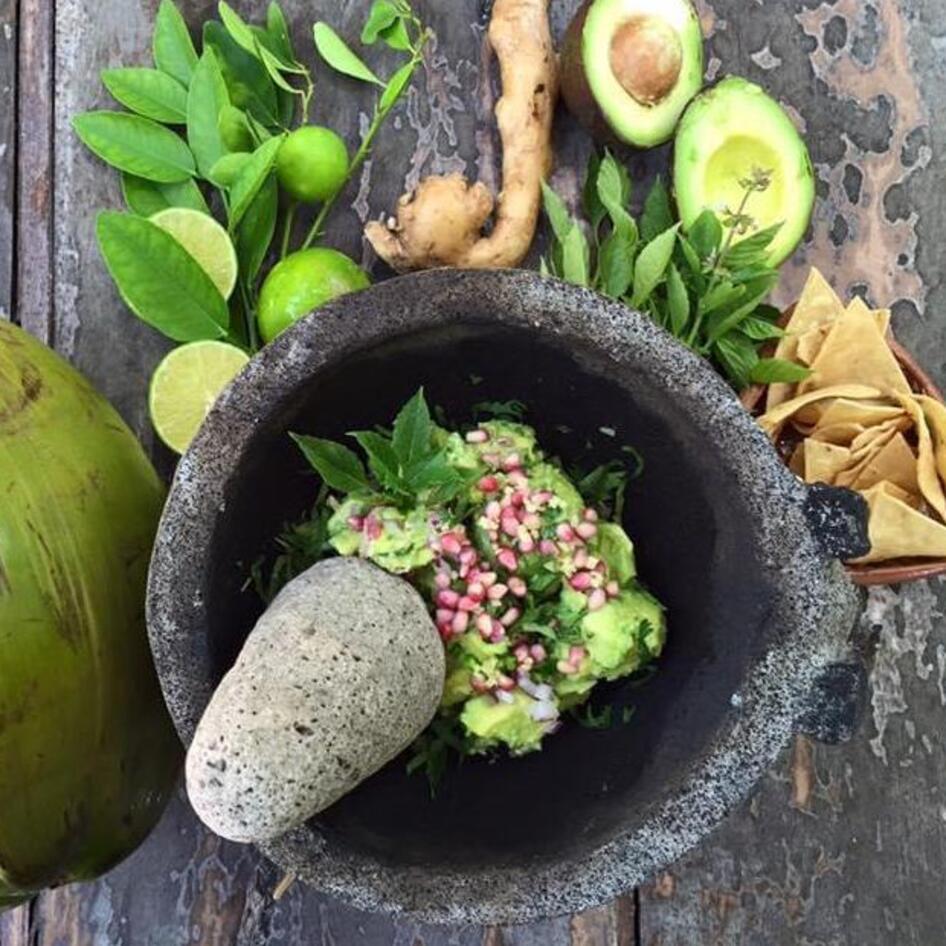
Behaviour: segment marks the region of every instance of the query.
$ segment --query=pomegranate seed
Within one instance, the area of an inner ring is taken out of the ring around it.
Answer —
[[[502,461],[502,467],[504,471],[509,472],[518,471],[522,464],[520,455],[517,453],[511,453]]]
[[[533,500],[538,504],[544,506],[549,504],[554,497],[554,494],[548,491],[540,491],[532,495]]]
[[[441,571],[435,575],[435,584],[437,588],[442,590],[449,588],[451,581],[450,575],[447,572]]]
[[[468,628],[470,619],[470,615],[461,610],[456,615],[453,621],[451,629],[455,634],[459,635],[465,633]]]
[[[486,590],[480,582],[472,581],[467,588],[467,596],[478,602],[482,601],[486,594]]]
[[[498,685],[500,689],[506,692],[510,692],[516,688],[516,681],[506,675],[501,675],[498,681]]]
[[[558,547],[554,541],[546,539],[541,542],[539,547],[541,554],[548,557],[552,557],[558,555]]]
[[[526,583],[524,580],[518,577],[511,577],[508,582],[510,591],[517,597],[521,598],[526,596],[528,591]]]
[[[576,673],[577,669],[570,663],[561,659],[556,666],[558,672],[564,675],[571,675]]]
[[[510,549],[502,549],[497,556],[497,560],[502,567],[511,572],[518,568],[518,559],[515,553]],[[511,582],[509,587],[512,587]]]
[[[488,589],[495,585],[498,579],[496,572],[484,572],[479,574],[479,581],[484,587]]]
[[[521,663],[530,657],[529,645],[523,643],[516,646],[513,652],[516,659],[519,663]]]
[[[456,612],[451,609],[442,608],[436,610],[436,621],[438,625],[451,625],[455,616]]]
[[[583,517],[586,521],[594,523],[598,521],[599,517],[598,512],[594,509],[589,507],[585,509],[583,513]]]
[[[365,523],[364,518],[359,516],[350,516],[347,521],[348,527],[357,532],[363,531]]]
[[[489,641],[494,644],[502,642],[505,638],[505,628],[498,622],[494,622]]]
[[[571,646],[569,653],[569,661],[574,665],[579,665],[586,658],[586,652],[584,648],[580,646]]]
[[[447,533],[442,537],[441,542],[444,553],[452,557],[456,557],[460,555],[462,547],[458,538],[452,533]]]
[[[364,533],[370,541],[375,541],[381,537],[383,533],[383,528],[379,520],[373,516],[369,516],[365,521],[364,526]]]
[[[589,540],[593,538],[597,535],[598,529],[594,523],[588,522],[581,522],[576,528],[577,533],[583,540]]]
[[[495,476],[485,476],[478,482],[478,488],[483,492],[488,494],[496,492],[499,488],[499,482]]]
[[[448,589],[442,589],[437,596],[437,604],[446,609],[456,609],[460,599],[460,595],[455,591]]]
[[[471,570],[470,565],[464,564],[460,566],[458,574],[461,580],[467,580],[468,577]]]
[[[586,571],[581,571],[572,576],[569,583],[574,590],[579,591],[586,591],[591,587],[592,577],[590,573]]]
[[[474,692],[481,695],[489,692],[490,688],[486,681],[476,675],[471,678],[471,687]]]
[[[500,519],[502,512],[502,508],[499,502],[495,500],[491,500],[487,505],[485,509],[485,514],[489,520],[497,521]]]
[[[588,607],[591,612],[601,610],[607,603],[607,595],[604,589],[596,588],[588,597]]]
[[[518,535],[519,527],[519,522],[515,515],[511,513],[504,513],[502,520],[502,528],[504,533],[510,537],[515,537]]]
[[[500,622],[505,628],[509,628],[517,622],[521,616],[521,610],[518,608],[512,607],[501,617]]]
[[[500,467],[500,457],[495,454],[484,454],[482,457],[483,462],[487,464],[489,467],[496,468]]]
[[[471,612],[477,610],[479,602],[466,594],[459,599],[458,606],[459,610],[467,612]]]
[[[511,495],[510,500],[511,505],[517,508],[524,507],[526,500],[526,495],[522,490],[517,490]]]
[[[539,644],[534,644],[529,648],[531,657],[537,662],[543,662],[547,657],[547,653],[543,645]]]
[[[571,526],[566,523],[560,523],[556,529],[556,533],[563,542],[573,542],[575,538],[575,533]]]
[[[483,444],[488,442],[490,438],[488,432],[484,430],[475,430],[470,432],[466,436],[466,441],[470,444]]]
[[[519,548],[523,554],[531,554],[536,548],[535,542],[531,535],[526,530],[522,533],[520,533],[519,542]]]
[[[463,564],[472,566],[476,563],[478,556],[475,550],[470,545],[463,548],[460,554],[459,560]]]
[[[490,587],[487,591],[487,597],[492,601],[498,601],[505,597],[509,590],[508,586],[502,583],[498,583]]]
[[[508,483],[514,487],[519,488],[526,488],[528,485],[528,479],[522,471],[518,469],[508,472],[507,479]]]
[[[607,585],[606,589],[606,593],[611,597],[618,597],[620,594],[620,587],[618,581],[610,581]]]
[[[573,559],[574,564],[577,569],[584,569],[589,567],[589,557],[585,549],[579,549],[574,556]]]
[[[488,638],[492,631],[492,618],[484,612],[478,615],[476,619],[476,627],[485,638]]]
[[[536,531],[541,528],[541,517],[535,513],[529,513],[523,518],[523,523],[529,530]]]

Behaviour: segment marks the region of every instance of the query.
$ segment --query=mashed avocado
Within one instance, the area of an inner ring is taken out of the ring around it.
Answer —
[[[446,648],[448,666],[440,712],[468,753],[487,752],[500,747],[518,755],[539,749],[543,740],[560,726],[563,712],[584,702],[599,682],[617,680],[635,672],[660,655],[667,634],[663,608],[637,581],[633,542],[619,523],[609,522],[583,498],[575,484],[539,447],[534,429],[518,422],[491,421],[463,435],[429,423],[424,464],[390,495],[383,480],[334,501],[327,528],[329,545],[340,555],[359,555],[391,572],[406,576],[429,601],[431,613]],[[395,450],[408,423],[398,418],[390,447]],[[412,417],[423,416],[415,398]]]

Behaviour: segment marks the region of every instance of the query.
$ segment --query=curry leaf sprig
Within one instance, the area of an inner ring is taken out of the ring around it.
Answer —
[[[127,213],[103,212],[96,225],[99,244],[109,270],[123,298],[136,315],[177,343],[225,338],[251,352],[260,346],[256,328],[258,290],[283,212],[282,256],[289,251],[297,209],[291,202],[282,212],[276,169],[280,147],[289,133],[310,121],[315,89],[312,73],[296,54],[287,20],[278,2],[269,3],[263,25],[247,23],[226,0],[217,5],[218,18],[205,22],[197,45],[173,0],[162,0],[156,17],[153,39],[153,67],[113,68],[101,73],[106,90],[128,111],[100,110],[77,115],[73,124],[80,139],[97,156],[119,171]],[[319,209],[301,246],[308,247],[325,235],[327,221],[340,196],[364,162],[381,127],[410,85],[430,34],[406,0],[374,0],[360,39],[366,47],[382,42],[408,58],[389,78],[383,81],[327,23],[317,22],[312,29],[319,57],[338,74],[379,87],[373,117],[340,187]],[[148,219],[169,208],[184,208],[219,218],[235,248],[238,267],[237,291],[227,300],[183,246]]]
[[[563,200],[547,185],[544,189],[544,202],[553,237],[551,252],[543,264],[543,272],[601,292],[644,312],[701,356],[708,357],[737,389],[753,382],[796,381],[805,376],[805,369],[784,360],[760,357],[760,348],[783,333],[777,325],[778,311],[764,302],[778,280],[778,272],[768,264],[767,250],[780,228],[776,225],[745,237],[755,223],[750,213],[752,196],[768,189],[772,177],[761,168],[739,183],[743,195],[739,206],[724,214],[722,223],[712,210],[706,210],[685,233],[675,220],[669,195],[659,178],[648,195],[639,221],[629,211],[632,187],[627,169],[608,152],[602,157],[593,156],[589,166],[582,202],[586,225],[570,215]]]

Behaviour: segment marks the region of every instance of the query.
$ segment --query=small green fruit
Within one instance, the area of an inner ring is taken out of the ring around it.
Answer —
[[[333,198],[344,184],[349,173],[349,157],[345,142],[331,129],[318,126],[306,126],[291,133],[281,147],[277,159],[277,174],[283,190],[295,200],[307,204],[323,202]]]
[[[230,152],[249,152],[254,150],[255,144],[245,113],[232,105],[226,105],[221,110],[218,117],[218,128],[223,143]]]
[[[300,319],[319,307],[342,295],[366,288],[371,284],[369,277],[353,260],[336,250],[325,248],[313,248],[290,255],[272,270],[262,286],[259,302],[258,320],[261,337],[268,343]]]

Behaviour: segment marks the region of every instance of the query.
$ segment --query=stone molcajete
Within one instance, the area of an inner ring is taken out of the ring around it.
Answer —
[[[848,639],[860,602],[838,559],[864,553],[864,507],[847,493],[809,491],[786,469],[732,392],[708,367],[644,317],[588,292],[528,273],[438,271],[389,282],[333,303],[293,327],[259,355],[222,397],[177,471],[152,563],[148,612],[153,651],[173,718],[186,743],[264,609],[245,581],[250,563],[272,547],[273,537],[311,504],[313,480],[287,432],[303,431],[334,440],[388,421],[422,383],[430,400],[462,423],[477,402],[516,398],[526,403],[541,443],[571,465],[625,458],[620,448],[631,444],[644,458],[643,474],[629,488],[625,523],[639,541],[641,575],[668,608],[669,644],[647,685],[616,684],[616,697],[637,708],[631,723],[596,732],[568,724],[541,752],[521,759],[471,760],[452,772],[433,800],[424,778],[407,776],[402,756],[306,824],[262,846],[268,855],[296,876],[367,910],[408,911],[433,922],[522,922],[597,905],[645,880],[705,837],[746,794],[794,732],[807,731],[827,740],[846,735],[859,692]]]

